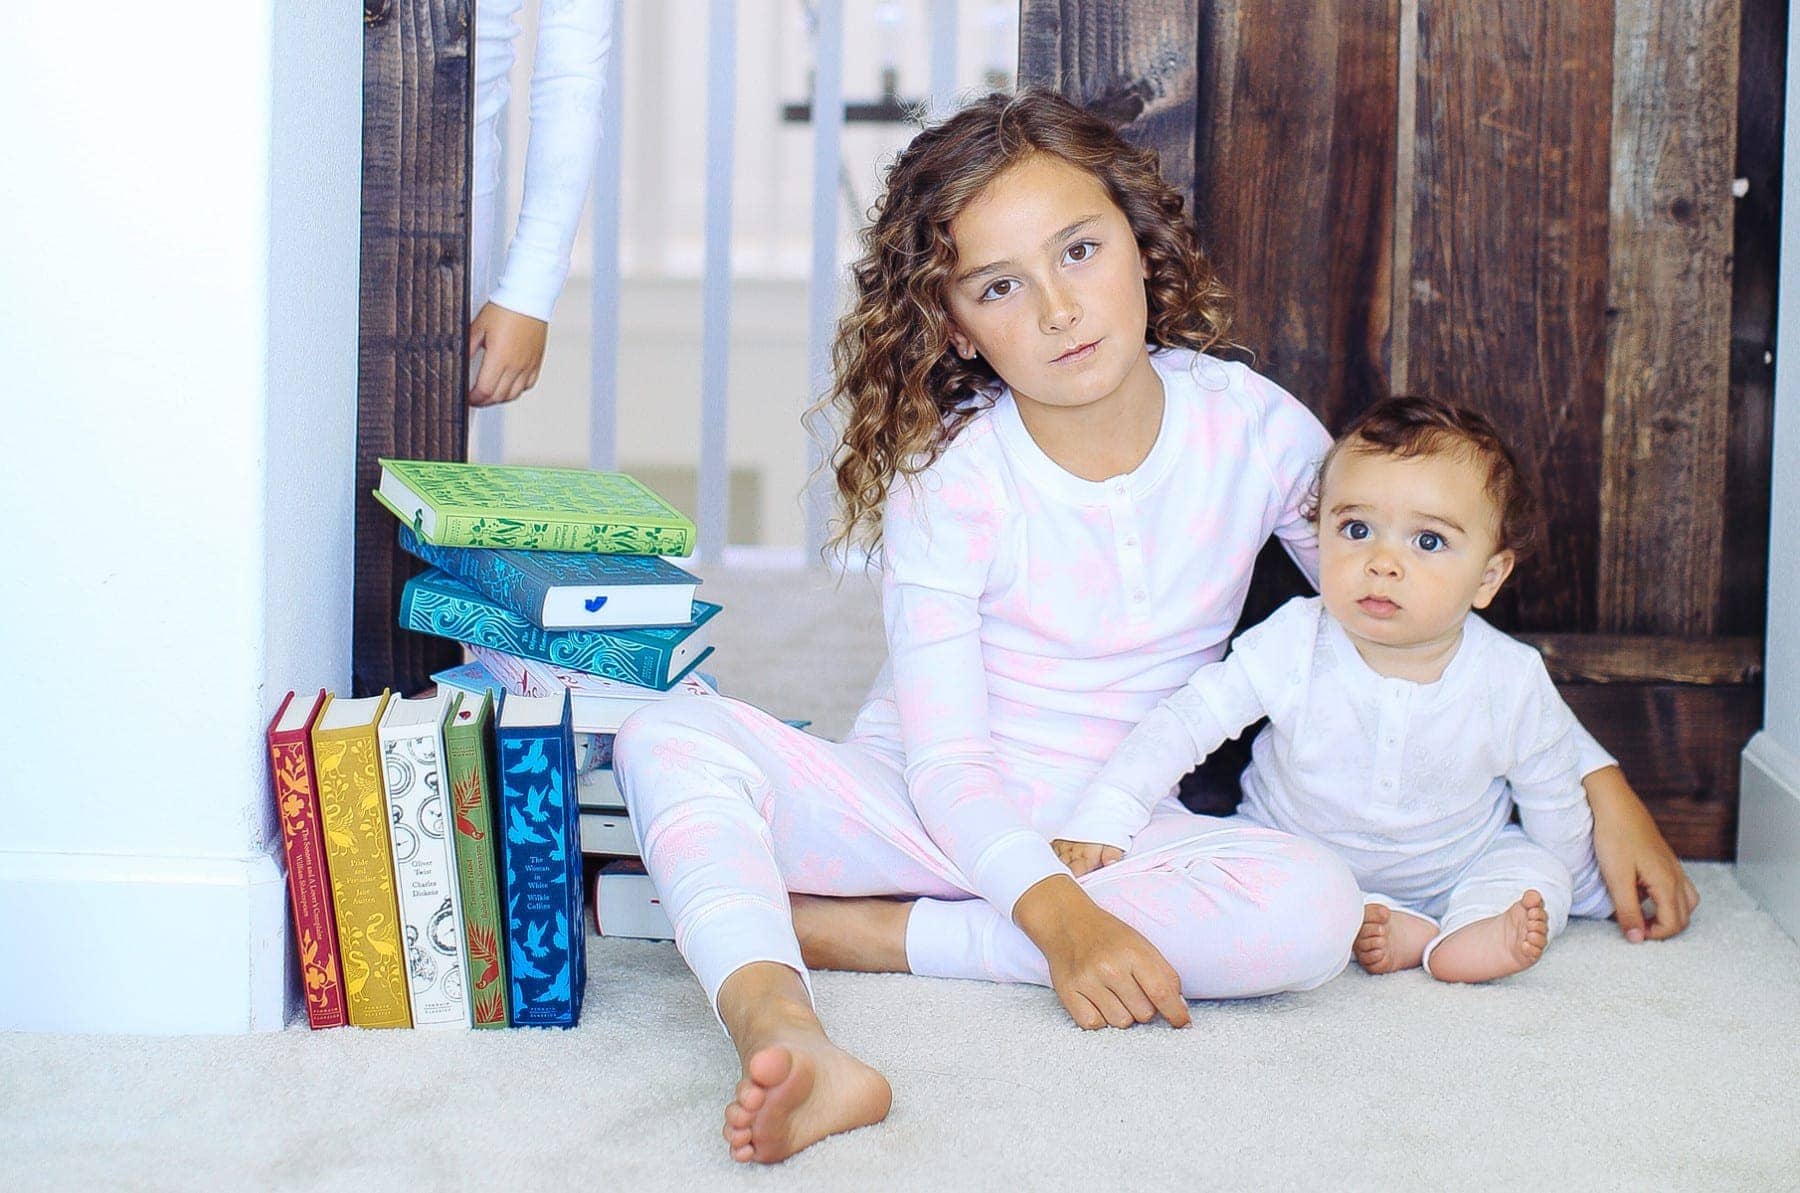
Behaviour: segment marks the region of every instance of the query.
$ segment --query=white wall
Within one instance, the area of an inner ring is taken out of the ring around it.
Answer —
[[[252,0],[196,0],[174,21],[158,5],[110,6],[104,19],[68,5],[15,5],[0,43],[0,109],[13,113],[0,205],[0,377],[6,429],[0,505],[11,513],[13,566],[0,581],[0,659],[0,957],[0,1028],[124,1031],[227,1031],[281,1027],[290,994],[285,896],[260,737],[285,687],[342,684],[348,672],[349,482],[353,443],[361,10]]]
[[[1794,610],[1800,609],[1800,21],[1791,21],[1789,31],[1783,206],[1773,441],[1768,625],[1765,642],[1765,726],[1744,751],[1738,855],[1739,877],[1796,939],[1800,939],[1800,618]]]

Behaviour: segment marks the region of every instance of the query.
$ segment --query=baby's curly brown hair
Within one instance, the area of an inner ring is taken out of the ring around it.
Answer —
[[[1325,482],[1332,463],[1342,451],[1393,456],[1402,459],[1445,453],[1463,453],[1486,469],[1484,489],[1496,512],[1496,550],[1510,550],[1521,562],[1537,548],[1544,532],[1541,508],[1521,466],[1495,425],[1477,410],[1430,397],[1409,395],[1383,398],[1357,416],[1330,447],[1319,465],[1307,516],[1316,523]]]
[[[840,322],[833,349],[834,389],[806,413],[809,426],[841,425],[843,433],[824,464],[834,472],[841,509],[826,550],[862,545],[872,555],[881,542],[881,509],[894,479],[926,469],[982,406],[973,399],[1000,380],[985,359],[964,360],[952,349],[949,292],[958,257],[949,225],[994,179],[1031,154],[1048,153],[1096,177],[1126,216],[1148,268],[1146,344],[1209,350],[1226,337],[1232,303],[1201,248],[1180,191],[1161,178],[1156,152],[1129,144],[1107,121],[1048,91],[1027,88],[1014,95],[990,94],[920,132],[893,162],[863,238],[864,253],[854,266],[855,304]]]

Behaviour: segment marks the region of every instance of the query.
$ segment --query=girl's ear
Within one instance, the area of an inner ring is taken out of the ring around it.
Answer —
[[[1482,609],[1488,606],[1513,569],[1516,561],[1515,553],[1509,548],[1492,554],[1484,569],[1481,582],[1476,592],[1472,604],[1474,609]]]
[[[1147,254],[1140,252],[1140,261],[1142,278],[1146,281],[1150,280],[1152,271],[1151,266],[1148,260]]]
[[[978,355],[978,351],[974,343],[957,325],[954,321],[950,321],[948,327],[952,347],[959,357],[965,360],[972,360]]]

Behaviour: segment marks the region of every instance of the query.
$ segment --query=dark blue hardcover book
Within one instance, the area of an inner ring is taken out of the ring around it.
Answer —
[[[657,556],[438,546],[427,542],[406,525],[399,527],[399,544],[404,551],[450,574],[489,599],[542,629],[583,629],[689,625],[698,578]]]
[[[567,692],[554,697],[505,696],[496,725],[500,798],[497,813],[503,827],[500,837],[506,900],[509,974],[512,983],[509,1019],[512,1026],[573,1026],[578,1022],[585,988],[585,952],[579,809],[575,799],[574,743]]]
[[[699,600],[691,604],[692,623],[687,626],[548,631],[535,626],[521,616],[498,605],[442,571],[434,568],[409,580],[402,592],[399,621],[402,627],[666,692],[711,651],[709,623],[721,607]]]

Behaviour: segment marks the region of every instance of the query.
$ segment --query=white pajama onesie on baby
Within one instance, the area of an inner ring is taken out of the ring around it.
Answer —
[[[1580,729],[1556,690],[1538,653],[1469,614],[1456,653],[1437,682],[1425,684],[1380,676],[1317,597],[1294,600],[1237,639],[1228,658],[1203,667],[1136,728],[1101,772],[1063,832],[1071,839],[1127,848],[1176,781],[1226,739],[1266,715],[1270,724],[1256,737],[1244,779],[1241,818],[1324,843],[1349,864],[1368,898],[1439,921],[1439,941],[1456,929],[1503,912],[1529,888],[1541,892],[1554,937],[1570,915],[1605,916],[1612,910],[1593,852],[1591,812],[1581,785],[1582,774],[1610,762]],[[1516,803],[1524,830],[1509,823]]]
[[[1252,371],[1183,350],[1152,355],[1165,395],[1162,424],[1147,458],[1132,472],[1098,483],[1070,475],[1036,446],[1008,392],[996,393],[921,475],[894,483],[884,513],[883,598],[890,657],[845,743],[824,742],[732,699],[672,698],[629,718],[615,741],[615,767],[646,862],[673,921],[678,945],[713,1001],[728,974],[751,961],[776,960],[804,974],[786,894],[922,896],[909,917],[906,950],[913,973],[1049,984],[1045,958],[1010,920],[1015,900],[1041,879],[1068,872],[1049,847],[1092,777],[1134,725],[1202,664],[1219,658],[1241,610],[1257,552],[1272,534],[1315,576],[1317,540],[1302,510],[1328,437],[1309,410]],[[1256,825],[1195,815],[1167,799],[1124,860],[1079,880],[1096,901],[1144,933],[1174,965],[1188,997],[1238,997],[1316,986],[1342,970],[1361,919],[1361,900],[1345,866],[1320,847]]]

